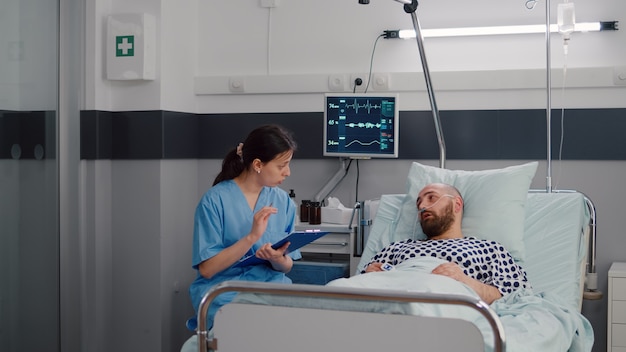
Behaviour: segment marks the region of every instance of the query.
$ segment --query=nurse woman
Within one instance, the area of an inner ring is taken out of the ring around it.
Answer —
[[[227,154],[222,163],[222,169],[214,181],[212,187],[201,198],[195,212],[194,223],[192,264],[198,275],[189,290],[192,302],[197,314],[201,298],[212,286],[227,280],[244,280],[265,282],[292,283],[285,274],[291,270],[294,259],[301,259],[299,250],[285,254],[288,243],[277,249],[272,249],[271,244],[281,239],[294,230],[296,207],[286,192],[278,187],[290,174],[290,164],[296,145],[289,132],[277,125],[266,125],[254,129],[245,140]],[[237,293],[223,293],[215,299],[209,308],[207,326],[211,328],[216,311],[223,305],[231,301]],[[269,262],[266,264],[241,267],[233,267],[239,260],[248,255],[254,255]],[[195,317],[186,322],[189,329],[194,330],[198,325]]]

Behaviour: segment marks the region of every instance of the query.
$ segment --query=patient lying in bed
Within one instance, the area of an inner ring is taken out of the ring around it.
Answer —
[[[424,256],[434,257],[447,261],[433,268],[432,273],[447,276],[465,284],[474,290],[482,300],[490,304],[504,295],[511,293],[520,288],[530,288],[524,269],[516,263],[508,251],[500,244],[494,241],[483,240],[472,237],[464,237],[461,230],[461,224],[463,213],[463,198],[456,188],[448,184],[434,183],[426,186],[420,191],[416,203],[419,219],[423,232],[427,235],[427,240],[416,240],[410,239],[391,243],[376,254],[362,272],[364,273],[388,270],[394,266],[413,258]]]

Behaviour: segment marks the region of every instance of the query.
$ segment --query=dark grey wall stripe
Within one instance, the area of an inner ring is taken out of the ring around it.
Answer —
[[[4,111],[0,110],[0,159],[54,159],[56,156],[56,115],[55,111]]]
[[[299,147],[295,157],[299,159],[322,159],[322,113],[195,114],[165,111],[141,111],[123,112],[83,111],[81,115],[81,159],[221,159],[230,149],[243,140],[249,131],[262,124],[273,123],[281,124],[293,132]],[[542,109],[530,110],[496,110],[440,111],[448,159],[518,159],[541,160],[546,159],[546,112]],[[565,111],[563,152],[561,156],[563,160],[626,160],[626,140],[621,135],[626,129],[626,109],[570,109]],[[439,159],[439,152],[431,111],[402,111],[400,125],[400,159]],[[558,158],[561,132],[561,110],[553,110],[552,115],[552,158]]]
[[[302,159],[311,159],[322,158],[322,113],[262,113],[260,114],[230,114],[198,115],[199,123],[200,143],[199,158],[223,158],[229,150],[235,147],[239,142],[243,142],[248,133],[255,128],[264,124],[280,124],[291,131],[298,145],[298,150],[295,157]]]

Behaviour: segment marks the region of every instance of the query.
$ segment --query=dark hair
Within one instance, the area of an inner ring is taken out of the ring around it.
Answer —
[[[253,161],[257,159],[264,163],[271,161],[277,156],[288,151],[294,151],[298,148],[289,131],[278,125],[264,125],[257,128],[250,132],[243,143],[241,158],[237,153],[237,147],[233,148],[224,158],[222,164],[222,169],[215,179],[213,185],[225,180],[229,180],[234,178],[241,174],[244,170],[249,168]]]

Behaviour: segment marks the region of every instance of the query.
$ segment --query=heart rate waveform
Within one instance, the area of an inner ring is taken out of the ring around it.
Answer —
[[[371,104],[369,99],[368,98],[364,104],[359,104],[357,99],[355,97],[352,104],[348,104],[346,101],[345,108],[348,109],[353,109],[356,114],[359,114],[359,109],[364,108],[362,109],[366,109],[368,114],[371,114],[373,109],[376,110],[380,110],[383,106],[379,104]]]
[[[325,155],[352,155],[370,157],[392,157],[397,156],[397,144],[395,140],[397,120],[398,120],[396,102],[394,97],[370,96],[365,97],[361,96],[353,97],[337,96],[339,97],[328,97],[326,101],[325,120]]]

